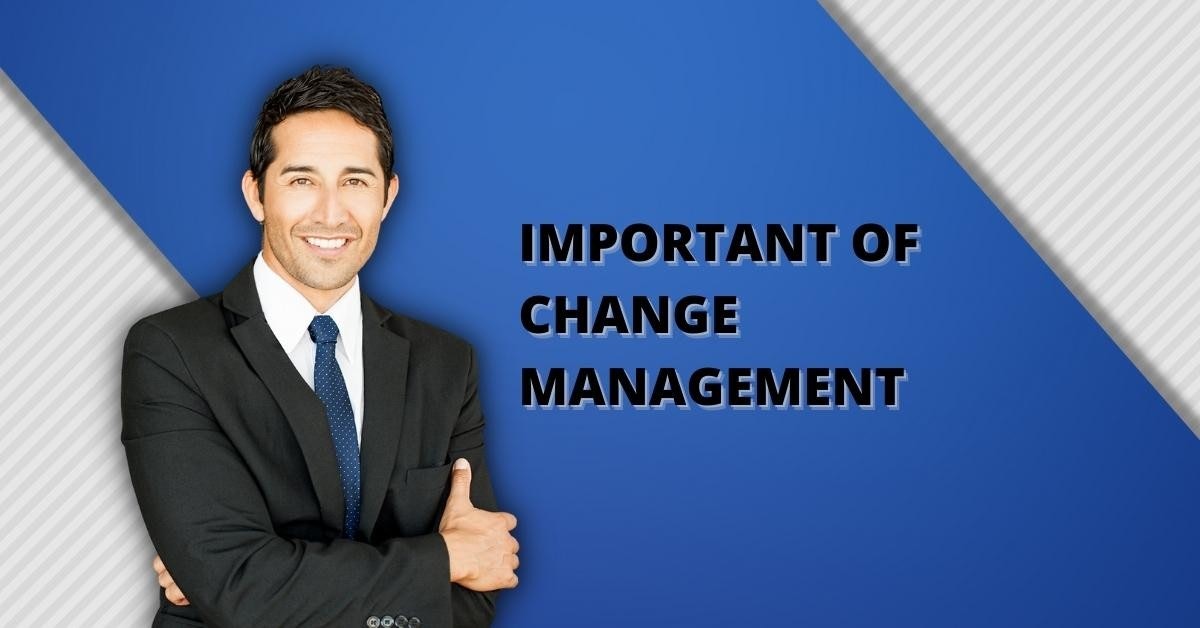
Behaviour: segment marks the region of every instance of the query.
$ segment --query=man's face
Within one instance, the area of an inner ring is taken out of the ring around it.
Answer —
[[[399,183],[393,173],[382,173],[375,134],[347,114],[337,110],[318,110],[289,115],[271,131],[276,156],[263,175],[263,200],[258,199],[257,183],[248,170],[243,178],[242,189],[253,216],[264,224],[263,258],[270,266],[291,276],[293,285],[308,297],[343,288],[363,266],[375,248],[380,225],[395,198]]]

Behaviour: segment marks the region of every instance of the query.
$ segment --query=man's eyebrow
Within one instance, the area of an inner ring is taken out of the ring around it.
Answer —
[[[280,175],[285,175],[293,172],[315,174],[316,170],[314,167],[306,165],[288,165],[281,170]],[[351,174],[361,174],[370,175],[374,177],[378,176],[376,172],[369,168],[357,166],[348,166],[342,170],[342,175]]]
[[[281,170],[280,174],[283,175],[293,172],[308,173],[315,173],[316,169],[311,166],[303,165],[288,165]]]

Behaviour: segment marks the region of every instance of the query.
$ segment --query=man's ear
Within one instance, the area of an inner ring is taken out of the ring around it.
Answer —
[[[387,216],[390,209],[398,194],[399,184],[398,175],[394,172],[393,172],[388,184],[387,194],[382,216],[381,221]]]
[[[259,196],[259,191],[257,182],[250,170],[246,170],[243,176],[241,186],[244,198],[254,219],[261,224],[265,218],[264,205]]]

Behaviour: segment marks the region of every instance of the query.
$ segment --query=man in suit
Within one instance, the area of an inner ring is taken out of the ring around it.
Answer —
[[[220,293],[144,318],[132,326],[125,343],[122,382],[123,441],[137,499],[153,544],[163,593],[154,626],[338,626],[399,627],[486,626],[492,621],[495,590],[516,586],[515,517],[497,510],[485,461],[477,362],[470,345],[444,331],[386,310],[360,292],[356,275],[374,250],[379,228],[397,194],[392,137],[378,93],[346,70],[315,67],[277,87],[260,112],[242,188],[251,213],[263,226],[262,252]]]

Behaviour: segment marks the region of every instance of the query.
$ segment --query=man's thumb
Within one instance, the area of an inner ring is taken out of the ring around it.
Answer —
[[[470,487],[472,476],[470,464],[465,458],[460,458],[455,461],[453,467],[450,490],[446,505],[455,504],[461,506],[472,506],[470,498]]]

